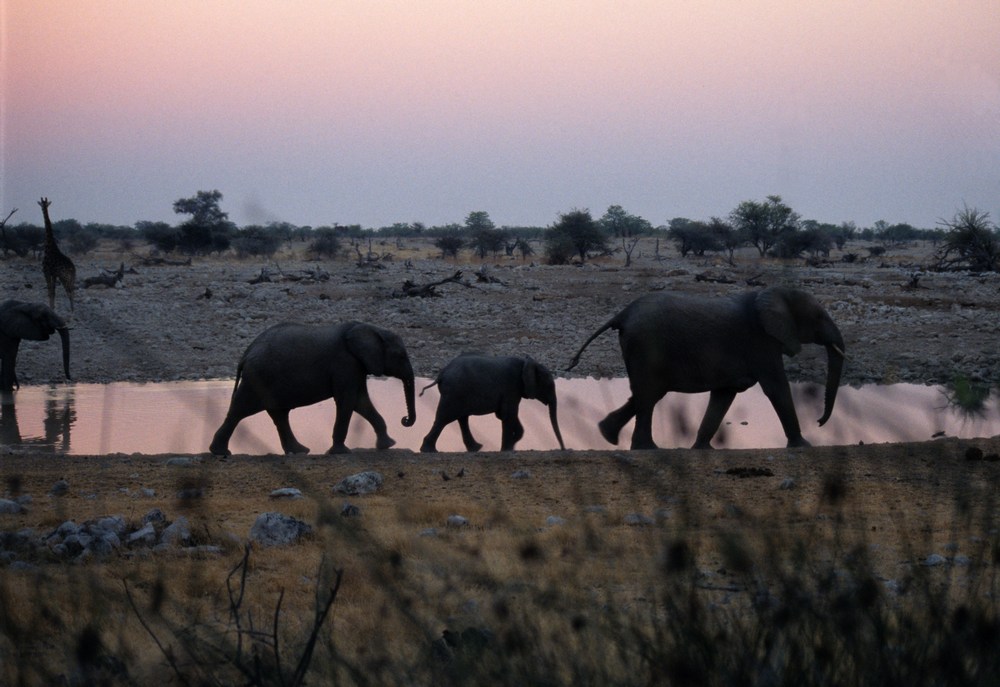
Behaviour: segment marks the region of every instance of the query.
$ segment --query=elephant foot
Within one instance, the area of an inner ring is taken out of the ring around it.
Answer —
[[[209,451],[211,455],[216,456],[230,456],[231,452],[228,448],[228,446],[217,446],[213,444],[209,447]]]
[[[300,454],[307,454],[311,451],[309,448],[297,442],[294,442],[283,446],[284,453],[287,455]]]
[[[654,450],[660,448],[650,439],[645,439],[633,437],[630,448],[632,450]]]
[[[598,428],[603,438],[611,444],[617,445],[619,440],[620,426],[615,426],[611,421],[611,416],[609,415],[598,423]]]
[[[789,438],[787,444],[787,448],[802,447],[811,447],[811,443],[807,441],[803,436],[799,436],[796,438]]]
[[[326,455],[347,454],[351,453],[351,451],[346,445],[342,444],[336,444],[326,451]]]
[[[432,442],[425,440],[422,444],[420,448],[420,452],[425,453],[437,453],[436,444]]]
[[[692,445],[691,449],[706,450],[712,450],[715,448],[711,445],[710,440],[698,440]]]
[[[396,441],[387,435],[378,438],[376,444],[376,449],[381,450],[385,450],[390,448],[396,444]]]

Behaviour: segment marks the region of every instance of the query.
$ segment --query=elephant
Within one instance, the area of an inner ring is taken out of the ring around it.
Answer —
[[[471,353],[465,353],[451,360],[439,373],[435,381],[425,387],[421,393],[434,386],[439,385],[440,397],[433,426],[422,441],[421,452],[436,452],[436,441],[445,426],[457,420],[461,430],[463,441],[468,451],[475,452],[482,448],[471,433],[468,421],[471,415],[495,414],[502,422],[501,451],[513,451],[516,443],[523,437],[524,429],[517,416],[521,399],[536,399],[548,406],[550,421],[561,449],[565,449],[558,424],[555,381],[549,370],[529,357],[501,356],[495,357]]]
[[[264,410],[275,424],[285,454],[308,453],[309,449],[296,440],[289,423],[290,409],[313,404],[332,397],[337,405],[330,453],[350,453],[345,443],[351,417],[355,411],[371,424],[377,435],[376,449],[388,449],[396,443],[387,433],[385,421],[375,408],[368,394],[366,381],[368,375],[397,377],[403,382],[407,414],[401,421],[404,427],[412,427],[416,418],[414,402],[414,374],[403,340],[393,332],[363,322],[351,321],[338,324],[312,325],[288,322],[275,325],[262,332],[247,348],[238,364],[235,384],[227,414],[209,446],[212,455],[229,455],[228,443],[238,423],[244,418]]]
[[[70,344],[69,329],[65,321],[50,308],[43,304],[8,300],[0,304],[0,392],[12,392],[19,384],[16,372],[16,360],[21,340],[44,341],[57,331],[61,339],[63,363],[66,379],[71,380],[70,369]]]
[[[790,447],[810,445],[801,433],[781,355],[795,356],[806,342],[826,346],[828,367],[824,395],[825,410],[818,424],[822,426],[831,416],[846,355],[842,335],[827,312],[813,296],[800,290],[780,286],[727,298],[710,298],[657,292],[637,298],[597,330],[581,347],[566,370],[574,368],[587,345],[608,329],[617,330],[632,395],[623,406],[609,413],[599,424],[600,433],[610,443],[617,444],[620,430],[632,417],[636,417],[631,449],[656,449],[652,436],[652,415],[655,404],[669,391],[689,393],[710,392],[708,407],[698,429],[693,448],[712,449],[711,442],[736,394],[758,383],[776,411]]]

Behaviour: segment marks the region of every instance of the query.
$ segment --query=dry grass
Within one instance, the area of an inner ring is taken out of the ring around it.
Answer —
[[[284,669],[300,654],[338,569],[344,574],[330,617],[321,628],[312,667],[314,679],[352,684],[502,684],[551,683],[632,684],[643,682],[726,684],[725,676],[762,681],[769,671],[790,671],[823,643],[832,657],[866,651],[864,666],[841,667],[811,684],[860,684],[859,671],[904,670],[881,651],[889,643],[909,661],[940,653],[943,640],[932,628],[966,632],[966,659],[987,666],[976,642],[996,631],[997,464],[965,461],[963,441],[934,444],[779,451],[672,451],[626,454],[592,452],[417,456],[404,452],[358,452],[348,457],[234,457],[185,468],[167,468],[164,457],[4,457],[2,477],[37,497],[28,515],[0,517],[2,531],[31,526],[41,533],[63,521],[120,513],[134,523],[151,507],[190,518],[197,542],[222,546],[223,554],[203,555],[131,551],[83,564],[39,560],[33,572],[0,569],[0,651],[4,685],[108,679],[110,684],[142,684],[166,676],[207,683],[255,682],[232,667],[237,645],[230,589],[239,589],[243,541],[257,513],[275,509],[313,524],[315,534],[300,545],[252,550],[239,615],[269,636],[276,622]],[[387,478],[380,493],[362,498],[333,495],[330,489],[343,475],[374,468]],[[442,631],[489,630],[488,649],[442,648]],[[271,488],[293,485],[304,489],[307,499],[277,502],[267,499]],[[725,470],[768,465],[775,476],[740,480]],[[56,476],[68,478],[74,489],[61,499],[41,496]],[[160,497],[145,500],[120,489],[135,482],[155,484]],[[183,503],[172,498],[180,485],[203,484],[204,497]],[[920,563],[933,552],[968,563],[927,567]],[[918,622],[920,646],[899,646]],[[361,517],[340,516],[345,500],[361,507]],[[630,527],[623,519],[634,512],[655,523]],[[452,513],[469,519],[468,527],[447,527]],[[265,673],[259,684],[282,684],[274,672]],[[976,442],[987,452],[998,450],[1000,440]],[[778,489],[785,476],[794,476],[794,489]],[[514,470],[529,470],[529,479],[513,479]],[[563,524],[546,525],[550,514],[566,519]],[[267,644],[257,643],[258,655],[268,657]],[[859,638],[845,639],[848,624]]]

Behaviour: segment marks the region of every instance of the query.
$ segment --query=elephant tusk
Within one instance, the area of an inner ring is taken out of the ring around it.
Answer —
[[[831,345],[831,348],[842,357],[845,361],[849,359],[845,352],[839,347],[836,345]]]

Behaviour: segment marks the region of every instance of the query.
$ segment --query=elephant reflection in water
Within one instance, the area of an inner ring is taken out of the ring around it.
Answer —
[[[58,399],[52,398],[45,400],[45,412],[43,422],[43,436],[37,437],[23,438],[19,426],[13,394],[4,393],[0,395],[0,445],[23,445],[56,452],[69,452],[71,444],[71,430],[76,421],[75,398],[70,394]]]

